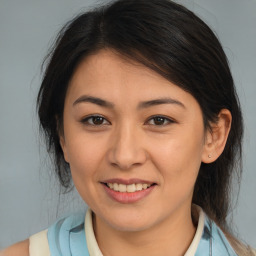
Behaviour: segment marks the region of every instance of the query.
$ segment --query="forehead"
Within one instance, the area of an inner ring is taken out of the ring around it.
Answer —
[[[113,50],[102,50],[94,54],[88,56],[79,64],[72,77],[71,84],[76,84],[81,83],[81,80],[88,81],[87,86],[90,86],[90,82],[100,84],[104,81],[106,86],[108,85],[107,82],[114,81],[119,81],[124,87],[126,84],[126,82],[130,82],[134,79],[138,83],[147,80],[148,83],[158,82],[165,83],[167,82],[167,80],[154,71],[148,68],[143,65],[117,53]]]
[[[159,74],[139,63],[126,58],[110,50],[102,50],[85,58],[78,66],[74,73],[68,88],[67,97],[74,99],[82,94],[88,94],[99,97],[105,98],[107,97],[110,101],[114,101],[122,103],[123,99],[128,100],[137,101],[145,99],[169,97],[174,97],[178,100],[186,102],[193,100],[196,101],[191,95],[176,85],[166,79]]]

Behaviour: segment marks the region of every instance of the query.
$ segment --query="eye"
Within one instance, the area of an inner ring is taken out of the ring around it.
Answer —
[[[167,125],[171,123],[175,123],[174,122],[172,119],[162,116],[155,116],[151,117],[150,120],[149,118],[147,122],[149,125],[162,126]]]
[[[95,126],[108,125],[111,123],[108,121],[103,117],[98,115],[93,115],[95,116],[89,116],[85,118],[81,121],[83,124]]]

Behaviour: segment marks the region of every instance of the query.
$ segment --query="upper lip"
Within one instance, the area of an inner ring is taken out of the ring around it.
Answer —
[[[126,179],[116,178],[112,178],[114,179],[109,179],[101,181],[101,183],[113,183],[129,185],[132,184],[154,184],[156,183],[151,181],[145,180],[144,180],[136,178]]]

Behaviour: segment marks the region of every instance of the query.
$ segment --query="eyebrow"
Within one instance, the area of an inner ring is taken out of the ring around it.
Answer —
[[[112,103],[97,97],[90,96],[86,95],[84,95],[80,97],[73,103],[73,107],[74,106],[80,103],[84,103],[87,102],[95,104],[103,107],[110,108],[114,108],[114,104]]]
[[[153,106],[165,104],[175,104],[184,108],[185,108],[185,105],[181,102],[175,99],[169,98],[169,97],[167,98],[163,98],[157,99],[146,101],[139,103],[138,108],[138,109],[151,107]]]
[[[162,98],[145,101],[139,103],[137,109],[147,108],[150,107],[158,105],[167,104],[175,104],[184,108],[185,108],[184,104],[177,100],[167,97],[169,98]],[[73,107],[74,106],[80,103],[85,103],[87,102],[95,104],[103,107],[110,108],[114,108],[115,105],[112,103],[108,101],[104,100],[100,98],[87,95],[84,95],[80,97],[73,103]]]

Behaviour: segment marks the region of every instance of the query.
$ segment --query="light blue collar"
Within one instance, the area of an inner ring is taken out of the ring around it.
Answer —
[[[48,240],[51,256],[90,256],[88,251],[86,239],[84,226],[85,214],[81,214],[73,215],[58,221],[48,229]],[[205,215],[204,226],[203,233],[196,251],[195,256],[237,256],[237,255],[231,246],[223,233],[217,225]]]
[[[203,256],[207,255],[212,256],[238,256],[219,227],[211,220],[205,215],[204,228],[203,233],[196,251],[195,256]]]

